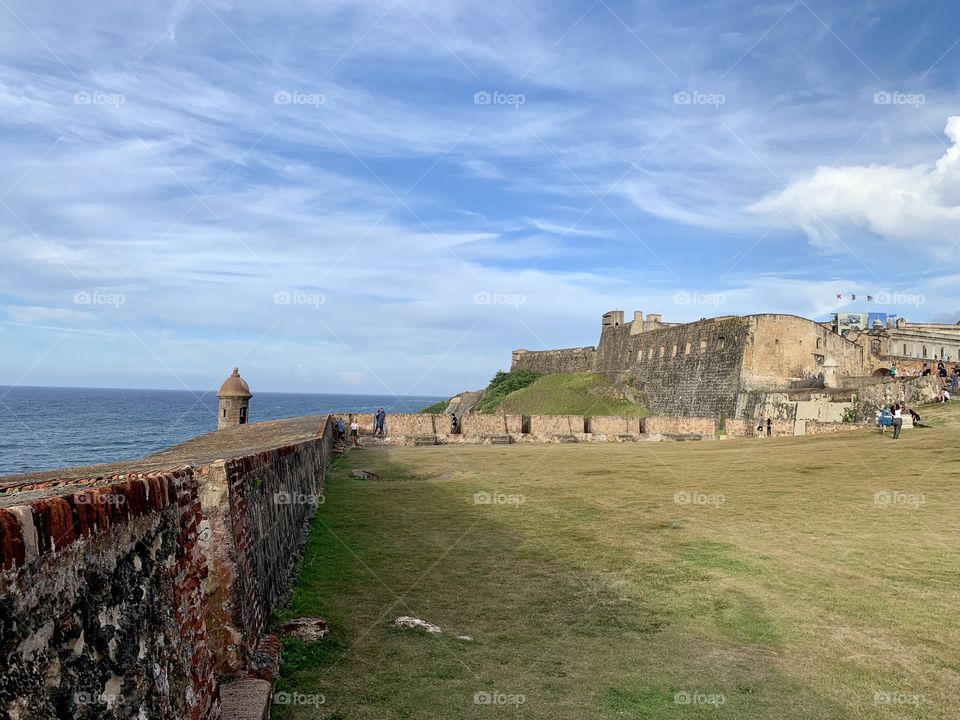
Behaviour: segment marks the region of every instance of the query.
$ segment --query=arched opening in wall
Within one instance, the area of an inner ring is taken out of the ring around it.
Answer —
[[[521,418],[521,433],[525,434],[529,434],[531,431],[531,418],[527,415],[522,415]]]
[[[659,356],[661,359],[665,357],[665,346],[661,346],[659,352]]]
[[[247,421],[247,417],[248,407],[241,407],[240,410],[239,423],[244,425]]]
[[[821,348],[823,343],[823,339],[821,338],[817,338],[816,341],[816,348],[819,349]]]
[[[648,349],[648,354],[647,356],[648,360],[652,359],[654,354],[654,348],[652,347]]]
[[[905,356],[908,356],[908,350],[907,345],[905,342],[903,345],[903,350],[902,354]]]
[[[691,343],[687,342],[685,345],[684,355],[689,355],[691,351]]]
[[[926,346],[923,346],[922,349],[922,357],[924,357],[924,358],[928,357],[928,350]]]
[[[877,377],[888,376],[890,375],[890,368],[878,368],[873,372],[873,376]]]
[[[675,358],[677,355],[677,346],[675,343],[672,348],[672,352],[671,357]]]
[[[725,345],[725,336],[719,336],[717,340],[717,349],[720,350],[724,349]],[[779,342],[777,339],[777,343]]]
[[[592,434],[592,418],[584,416],[583,421],[583,432],[586,434]]]
[[[707,340],[705,339],[700,339],[699,344],[699,350],[702,354],[706,351],[707,347]]]
[[[637,362],[638,364],[642,362],[644,353],[642,349],[638,351],[637,358]]]
[[[941,351],[940,356],[941,360],[945,358],[945,348],[943,347],[941,347]]]
[[[226,418],[226,408],[223,408],[222,413],[222,417],[225,418]]]

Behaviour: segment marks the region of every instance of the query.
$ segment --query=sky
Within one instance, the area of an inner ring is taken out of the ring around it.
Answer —
[[[596,344],[605,310],[656,312],[672,323],[716,315],[773,312],[825,319],[834,311],[889,311],[915,321],[960,321],[960,5],[946,0],[746,2],[362,0],[231,2],[219,0],[61,5],[23,0],[0,0],[0,385],[216,389],[235,365],[256,391],[447,395],[484,386],[497,369],[509,369],[510,351]]]

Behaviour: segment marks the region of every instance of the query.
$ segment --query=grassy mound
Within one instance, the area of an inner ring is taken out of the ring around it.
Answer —
[[[529,415],[583,415],[590,416],[609,415],[646,416],[650,414],[646,408],[617,398],[612,383],[602,376],[592,373],[573,373],[542,376],[533,381],[529,386],[512,392],[502,399],[494,409],[498,412]]]
[[[475,412],[493,412],[497,410],[502,400],[512,393],[527,387],[539,377],[538,373],[528,370],[520,370],[510,372],[498,371],[485,391],[482,398],[475,407]]]
[[[449,403],[449,400],[440,400],[418,411],[420,414],[439,414],[444,413]]]

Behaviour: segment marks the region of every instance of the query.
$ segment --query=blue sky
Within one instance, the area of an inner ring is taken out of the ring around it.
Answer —
[[[836,293],[859,294],[840,308],[886,310],[917,320],[960,320],[960,9],[955,2],[616,2],[399,0],[245,3],[204,0],[63,6],[6,0],[0,2],[2,157],[0,168],[0,384],[214,389],[236,364],[255,390],[443,394],[482,386],[518,346],[532,349],[594,344],[605,310],[659,312],[672,322],[719,314],[784,312],[820,318],[837,309]]]

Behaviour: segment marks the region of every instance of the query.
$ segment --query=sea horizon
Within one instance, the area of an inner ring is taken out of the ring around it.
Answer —
[[[14,474],[137,459],[217,429],[217,390],[194,391],[170,389],[0,385],[0,477]],[[381,406],[389,413],[415,412],[445,397],[428,395],[395,395],[359,393],[298,393],[278,391],[257,391],[250,402],[250,423],[340,412],[372,412]]]

